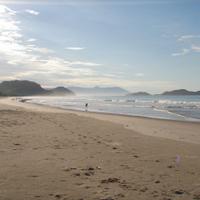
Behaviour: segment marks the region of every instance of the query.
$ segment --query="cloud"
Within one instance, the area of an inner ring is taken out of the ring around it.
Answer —
[[[101,64],[97,63],[90,62],[80,61],[72,61],[74,62],[69,62],[70,65],[85,66],[89,66],[90,67],[97,66],[101,66]]]
[[[87,67],[93,66],[99,66],[100,64],[88,61],[72,61],[53,55],[54,51],[50,49],[43,47],[38,46],[32,43],[36,40],[32,38],[27,40],[24,36],[23,31],[19,26],[21,23],[16,16],[17,12],[11,9],[6,6],[0,5],[0,60],[1,66],[5,66],[0,68],[0,80],[25,79],[44,81],[48,83],[55,82],[63,79],[64,81],[66,78],[73,79],[77,79],[83,76],[85,77],[97,76],[95,71]]]
[[[15,37],[17,33],[18,35],[17,31],[21,30],[20,29],[18,25],[20,24],[20,21],[14,20],[13,21],[12,17],[15,16],[16,12],[13,10],[12,10],[6,6],[2,5],[0,5],[0,30],[1,36],[4,35],[4,36],[13,35],[15,34],[14,38]],[[10,32],[11,31],[13,32]]]
[[[28,42],[33,42],[38,41],[34,38],[31,38],[26,41]]]
[[[11,15],[15,15],[16,13],[17,12],[4,5],[0,5],[0,13],[3,13]]]
[[[195,44],[194,45],[195,41],[197,44],[197,42],[200,38],[200,35],[194,35],[190,34],[192,35],[184,35],[180,36],[177,40],[178,42],[182,42],[183,43],[184,41],[185,46],[187,43],[187,47],[182,49],[180,52],[174,53],[173,52],[172,56],[182,56],[186,55],[190,53],[199,53],[200,51],[200,46]]]
[[[50,49],[46,48],[42,48],[36,47],[29,45],[30,48],[27,48],[28,51],[33,51],[38,52],[44,54],[50,54],[54,53],[54,51]]]
[[[179,42],[187,41],[191,39],[193,39],[200,38],[200,35],[183,35],[184,36],[180,36],[178,39]]]
[[[27,70],[33,71],[38,70],[41,74],[41,71],[49,72],[57,74],[64,72],[65,74],[67,73],[70,75],[83,75],[95,73],[90,69],[87,67],[100,66],[101,64],[88,61],[79,61],[81,60],[70,61],[66,59],[61,58],[58,56],[54,56],[54,50],[43,47],[38,46],[33,43],[37,40],[33,38],[26,39],[23,34],[23,30],[18,26],[22,23],[17,19],[16,14],[19,12],[12,10],[6,6],[0,5],[0,47],[1,45],[0,52],[0,61],[4,63],[4,65],[8,64],[14,66],[19,66],[19,72],[21,67],[25,66]]]
[[[34,10],[26,9],[25,12],[30,13],[28,14],[35,15],[36,16],[40,14],[39,12]]]
[[[86,48],[84,47],[67,47],[64,49],[68,50],[77,51],[84,50]]]
[[[183,56],[191,52],[191,50],[189,49],[182,49],[182,51],[177,53],[174,53],[171,55],[175,57],[176,56]]]
[[[138,77],[144,77],[144,73],[136,73],[135,76]]]
[[[186,55],[190,53],[200,53],[200,46],[194,45],[193,45],[188,49],[182,49],[182,51],[177,53],[173,53],[172,56],[182,56]]]
[[[191,49],[195,52],[200,53],[200,46],[192,45]]]

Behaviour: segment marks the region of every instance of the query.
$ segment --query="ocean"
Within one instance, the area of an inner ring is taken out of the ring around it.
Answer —
[[[59,97],[46,97],[42,96],[38,97],[29,97],[27,102],[34,103],[43,105],[47,105],[64,109],[70,109],[74,110],[85,111],[85,104],[88,103],[88,112],[110,113],[115,114],[127,115],[132,116],[137,116],[153,118],[174,120],[187,121],[200,121],[200,96],[170,96],[155,95],[151,96],[104,96],[91,96]]]

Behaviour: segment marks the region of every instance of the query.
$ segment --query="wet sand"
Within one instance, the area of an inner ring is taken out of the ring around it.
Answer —
[[[170,121],[109,115],[103,114],[87,113],[68,111],[23,103],[17,103],[8,99],[0,99],[0,199],[5,200],[31,200],[35,199],[44,200],[58,199],[67,200],[120,200],[118,199],[130,200],[134,199],[139,200],[181,200],[200,199],[200,123]]]

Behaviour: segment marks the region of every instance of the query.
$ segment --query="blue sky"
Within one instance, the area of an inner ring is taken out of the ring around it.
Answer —
[[[26,79],[36,81],[47,87],[51,87],[59,85],[70,86],[74,85],[81,86],[120,86],[131,91],[139,91],[143,90],[155,93],[163,91],[181,88],[185,88],[191,90],[200,90],[200,81],[199,77],[200,71],[200,1],[196,0],[123,0],[119,0],[63,1],[50,1],[0,0],[0,81],[18,79]]]

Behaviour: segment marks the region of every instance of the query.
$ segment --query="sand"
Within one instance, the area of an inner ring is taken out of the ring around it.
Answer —
[[[17,103],[6,98],[0,100],[0,200],[31,200],[35,199],[44,200],[52,200],[56,199],[67,200],[154,200],[185,200],[200,199],[200,123],[161,120],[91,113],[76,112],[23,103]]]

